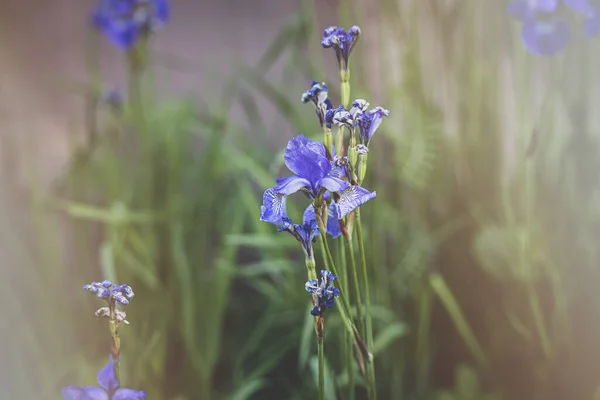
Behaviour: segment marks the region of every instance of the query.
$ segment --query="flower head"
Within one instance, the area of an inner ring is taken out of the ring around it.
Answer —
[[[339,126],[344,126],[351,130],[353,129],[354,125],[354,120],[351,114],[341,105],[337,108],[328,110],[325,117],[325,124],[329,129],[333,123]]]
[[[361,32],[359,26],[352,26],[347,32],[342,28],[334,26],[331,26],[324,31],[323,37],[321,43],[324,48],[334,48],[340,69],[343,71],[348,72],[349,56],[359,37]]]
[[[320,84],[316,81],[312,81],[310,89],[303,93],[301,100],[303,104],[304,103],[312,102],[315,107],[315,111],[319,119],[320,125],[323,126],[325,120],[325,116],[328,110],[332,109],[332,102],[327,98],[328,90],[327,86],[324,82]]]
[[[508,6],[508,12],[516,19],[522,22],[521,37],[528,51],[534,55],[545,56],[554,55],[564,48],[568,42],[569,38],[569,31],[566,23],[557,12],[559,3],[559,0],[515,0]]]
[[[335,304],[335,298],[339,296],[340,292],[339,289],[335,288],[332,283],[338,278],[329,271],[321,270],[321,280],[320,285],[317,280],[310,280],[306,282],[305,287],[306,291],[315,295],[314,297],[316,301],[314,306],[311,311],[311,315],[316,316],[322,316],[325,308],[332,308]]]
[[[332,198],[329,202],[327,209],[327,223],[326,228],[328,236],[329,234],[334,239],[340,236],[342,232],[340,228],[338,214],[338,207]],[[303,217],[303,223],[305,224],[314,222],[316,225],[316,219],[313,206],[311,203],[305,210]],[[324,200],[329,200],[330,196],[328,192],[324,196]],[[321,233],[318,230],[317,235]]]
[[[98,0],[97,6],[92,15],[92,20],[95,27],[105,34],[112,43],[119,48],[124,50],[128,50],[134,46],[140,38],[153,32],[168,21],[170,14],[170,8],[167,0]]]
[[[384,117],[389,116],[390,111],[378,106],[372,109],[368,112],[360,112],[356,111],[356,119],[355,123],[358,128],[360,141],[362,145],[368,146],[369,143],[372,137],[381,123]]]
[[[134,296],[134,293],[131,287],[124,284],[120,285],[114,284],[107,280],[100,282],[93,282],[82,287],[86,291],[93,293],[97,296],[109,302],[109,303],[114,302],[121,306],[127,306]]]
[[[73,386],[73,385],[62,388],[62,395],[64,400],[145,400],[146,396],[145,392],[124,388],[115,389],[120,385],[115,375],[113,358],[110,355],[110,361],[105,367],[100,370],[97,376],[99,387],[93,386],[85,387]],[[112,397],[108,394],[113,392]]]
[[[319,233],[315,219],[311,221],[306,221],[301,225],[292,223],[291,219],[287,218],[283,218],[283,224],[278,230],[279,232],[286,231],[292,235],[301,245],[305,253],[308,257],[312,258],[312,243],[316,242],[316,237]]]

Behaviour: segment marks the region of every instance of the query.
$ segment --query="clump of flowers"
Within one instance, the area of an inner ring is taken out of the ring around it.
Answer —
[[[314,318],[315,328],[319,349],[319,378],[320,398],[323,399],[323,380],[324,360],[323,345],[325,328],[324,319],[326,309],[335,307],[343,321],[344,326],[354,339],[355,357],[365,380],[368,384],[369,398],[375,398],[374,370],[372,364],[367,375],[364,360],[373,360],[367,348],[372,345],[372,329],[367,270],[360,221],[360,208],[377,197],[375,192],[361,186],[366,176],[370,142],[389,111],[381,107],[375,107],[369,110],[369,103],[362,99],[356,99],[348,110],[350,90],[350,78],[349,57],[362,31],[355,25],[347,31],[333,26],[325,30],[321,44],[325,48],[334,48],[340,71],[341,91],[341,104],[335,108],[329,96],[327,83],[315,80],[311,82],[308,90],[301,95],[301,102],[312,104],[323,132],[323,141],[316,141],[301,135],[289,139],[284,154],[284,163],[293,175],[275,179],[275,186],[265,190],[259,220],[277,225],[279,231],[288,231],[300,244],[304,252],[308,278],[304,289],[312,295],[312,306],[310,313]],[[354,296],[358,317],[356,321],[344,292],[347,288],[338,281],[339,274],[328,244],[327,235],[333,239],[343,237],[349,252],[354,279]],[[301,193],[310,200],[300,224],[293,223],[287,211],[287,201],[290,195]],[[364,299],[360,292],[353,246],[353,230],[355,226],[361,255],[365,294]],[[313,244],[320,239],[325,267],[320,269],[320,281],[317,277]],[[364,300],[367,314],[364,321],[361,309]],[[336,126],[337,130],[334,146],[332,129]],[[340,299],[340,305],[336,307],[336,299]],[[362,338],[364,334],[367,338],[367,344]]]
[[[170,16],[170,8],[167,0],[99,0],[92,15],[92,19],[94,26],[106,36],[113,45],[123,50],[128,50],[135,46],[140,39],[144,39],[167,23]]]
[[[99,308],[95,313],[95,317],[108,319],[111,342],[109,358],[109,363],[99,371],[97,378],[100,387],[94,386],[83,387],[71,385],[62,389],[63,400],[143,400],[147,398],[145,392],[121,387],[119,370],[121,346],[118,329],[121,323],[128,324],[124,309],[134,299],[134,293],[131,287],[125,284],[115,284],[107,280],[99,282],[93,282],[83,286],[83,290],[91,293],[106,302],[106,306]]]
[[[508,7],[508,13],[522,23],[521,34],[524,45],[530,53],[540,56],[548,56],[555,55],[566,47],[570,39],[570,31],[563,11],[567,8],[577,12],[585,17],[584,29],[587,36],[592,37],[600,33],[600,2],[592,0],[515,0]]]

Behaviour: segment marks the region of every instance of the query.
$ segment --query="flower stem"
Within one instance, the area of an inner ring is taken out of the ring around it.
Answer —
[[[353,343],[354,343],[352,335],[347,332],[344,332],[344,355],[345,353],[344,361],[348,377],[348,400],[355,400],[355,380],[353,362]],[[348,273],[345,244],[345,240],[338,240],[338,250],[340,265],[340,270],[342,274],[340,285],[347,294],[348,292]]]
[[[346,244],[347,242],[348,252],[350,256],[350,265],[354,286],[354,290],[356,299],[357,317],[359,326],[364,333],[364,330],[362,326],[363,322],[362,308],[361,303],[362,299],[361,295],[355,256],[353,244],[351,236],[345,236]]]
[[[118,332],[118,323],[116,317],[115,306],[115,302],[112,298],[109,302],[109,328],[111,335],[111,354],[113,358],[114,373],[117,384],[116,388],[120,387],[120,340]]]
[[[318,342],[318,369],[319,391],[319,400],[325,400],[325,386],[324,377],[325,373],[324,368],[324,339],[319,339]]]
[[[362,227],[360,215],[360,207],[355,210],[356,214],[356,224],[358,244],[362,267],[362,272],[364,285],[366,309],[366,331],[367,347],[372,349],[373,343],[373,338],[372,321],[370,297],[369,283],[364,246],[362,231]],[[374,362],[370,362],[368,367],[369,373],[369,379],[372,392],[372,397],[376,399],[376,386]]]

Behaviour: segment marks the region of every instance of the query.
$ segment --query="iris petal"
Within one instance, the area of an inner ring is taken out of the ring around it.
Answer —
[[[598,10],[594,12],[592,16],[586,20],[585,29],[586,35],[589,37],[593,37],[599,34],[600,34],[600,7]]]
[[[269,222],[278,225],[282,225],[284,218],[287,218],[286,207],[286,200],[287,196],[276,193],[273,188],[266,190],[263,196],[263,204],[261,208],[260,220],[264,222]]]
[[[292,176],[276,180],[277,185],[272,189],[279,194],[286,195],[290,195],[297,192],[303,188],[311,189],[311,183],[309,180],[301,178],[297,176]]]
[[[334,202],[332,201],[328,207],[327,230],[327,234],[334,238],[334,239],[340,236],[342,232],[339,225],[339,220],[337,212],[338,208]],[[317,221],[314,212],[314,208],[311,203],[306,209],[303,215],[303,223],[305,224],[310,221]]]
[[[318,182],[317,189],[325,188],[331,192],[341,192],[347,189],[350,185],[346,182],[334,177],[328,176],[322,179]]]
[[[555,20],[537,21],[532,20],[524,22],[522,29],[522,37],[525,45],[530,53],[539,56],[548,56],[556,54],[566,46],[569,38],[569,33],[567,25],[564,21],[556,19]]]
[[[331,166],[325,155],[325,150],[323,144],[315,142],[309,141],[302,136],[290,140],[285,151],[284,158],[285,163],[289,170],[300,177],[308,180],[313,184],[329,173]]]
[[[359,186],[350,186],[349,188],[340,194],[340,198],[337,204],[338,208],[338,218],[342,218],[355,209],[370,200],[374,199],[376,196],[376,192],[371,192]]]
[[[116,391],[111,400],[145,400],[146,396],[145,392],[141,391],[132,390],[132,389],[121,388]]]
[[[567,6],[573,10],[582,14],[589,16],[594,12],[594,7],[591,5],[589,0],[563,0],[566,6]]]
[[[85,387],[70,386],[63,388],[61,393],[64,400],[109,400],[109,397],[107,393],[104,389],[97,387]]]
[[[116,378],[114,368],[114,362],[111,354],[109,363],[103,368],[99,372],[97,376],[98,383],[102,387],[108,391],[111,391],[118,387],[119,384]]]

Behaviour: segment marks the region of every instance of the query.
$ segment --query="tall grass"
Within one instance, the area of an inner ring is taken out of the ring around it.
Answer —
[[[358,45],[353,56],[352,92],[393,111],[373,142],[368,180],[377,189],[378,199],[363,208],[362,217],[371,277],[378,395],[382,399],[599,399],[600,319],[596,310],[600,257],[596,240],[600,217],[598,206],[598,118],[592,110],[598,94],[594,70],[597,42],[577,41],[557,59],[536,59],[525,53],[501,3],[382,0],[366,14],[361,3],[344,2],[340,14],[345,23],[358,23],[377,46]],[[16,343],[4,355],[14,361],[11,398],[55,398],[62,385],[94,381],[95,373],[106,360],[106,333],[92,316],[95,304],[78,290],[83,283],[104,278],[130,283],[137,295],[127,314],[131,324],[122,330],[124,380],[129,387],[143,388],[151,399],[315,399],[317,360],[307,297],[302,289],[306,277],[294,242],[257,220],[262,189],[271,185],[281,166],[261,104],[267,100],[287,123],[277,130],[287,137],[301,133],[316,137],[312,112],[298,100],[308,81],[325,79],[322,67],[336,61],[319,49],[314,5],[309,0],[255,65],[240,65],[224,87],[222,98],[206,97],[204,105],[181,99],[159,102],[153,98],[150,79],[140,81],[141,97],[130,102],[121,115],[102,110],[102,123],[87,127],[98,134],[87,150],[73,155],[72,166],[51,193],[29,192],[29,208],[14,203],[16,190],[3,190],[0,225],[3,251],[20,283],[7,285],[1,293],[6,309],[4,336]],[[339,331],[339,346],[327,345],[329,397],[342,396],[349,381],[341,321],[332,315],[327,328]],[[285,73],[277,78],[270,70],[277,61],[286,64]],[[357,399],[367,395],[357,373]],[[242,110],[241,119],[231,119],[232,109]]]

